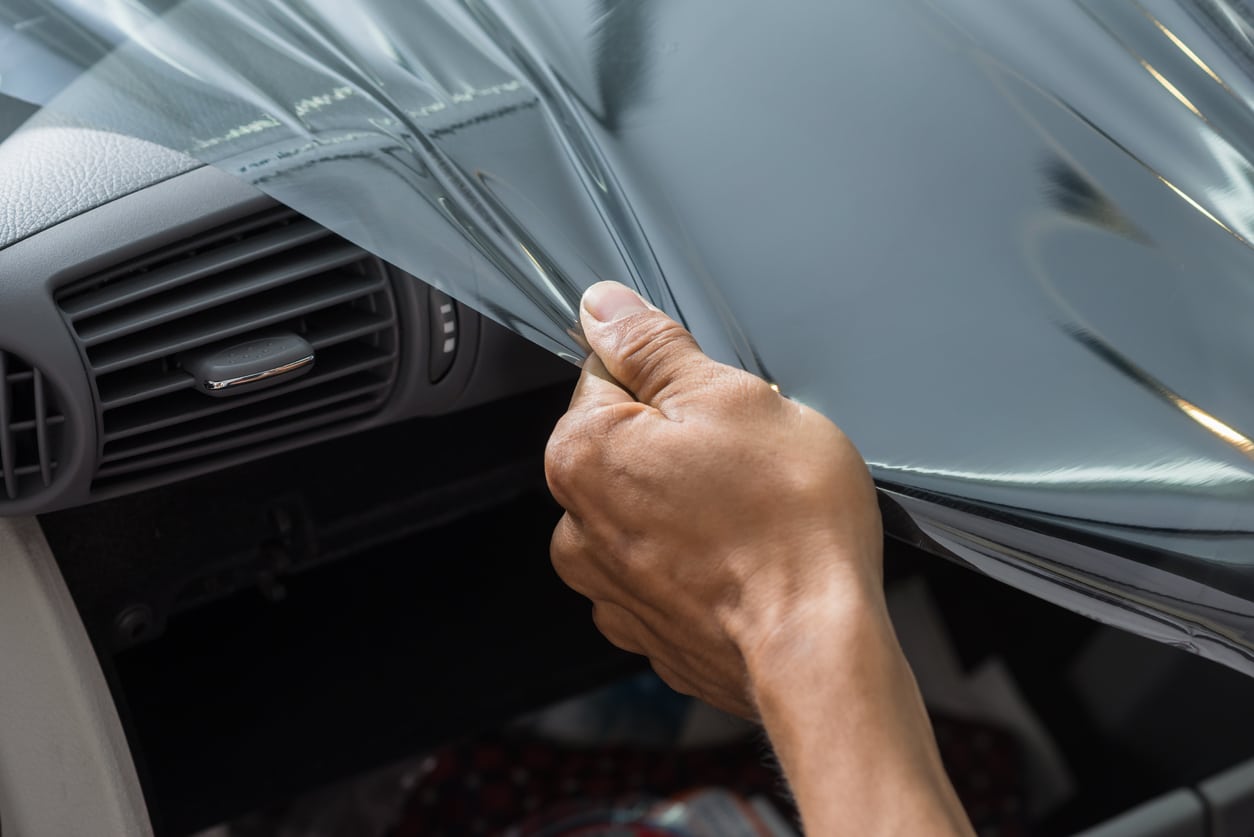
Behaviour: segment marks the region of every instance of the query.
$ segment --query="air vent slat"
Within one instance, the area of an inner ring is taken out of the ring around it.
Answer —
[[[101,403],[106,411],[195,387],[195,382],[192,376],[180,369],[151,376],[131,376],[116,385],[110,386],[108,379],[100,379],[99,386]]]
[[[23,499],[53,484],[58,459],[63,453],[61,449],[65,417],[60,413],[52,387],[40,369],[5,351],[0,351],[0,490],[0,496],[12,500]]]
[[[335,323],[312,327],[306,338],[316,350],[327,349],[348,341],[378,333],[390,327],[390,322],[386,317],[359,311],[354,311],[339,317]]]
[[[93,351],[89,350],[88,355],[97,374],[105,374],[141,363],[279,324],[328,307],[381,291],[385,283],[376,277],[328,274],[306,279],[296,298],[280,289],[263,293],[250,300],[250,305],[221,311],[211,311],[106,344]]]
[[[212,420],[200,420],[162,430],[150,432],[123,442],[107,442],[101,463],[106,464],[140,455],[147,455],[171,448],[227,435],[246,430],[262,421],[278,420],[298,415],[366,395],[380,395],[387,387],[387,381],[380,380],[356,386],[337,380],[328,383],[317,391],[302,394],[300,398],[283,397],[273,403],[255,404]]]
[[[312,275],[360,261],[361,251],[345,242],[333,240],[321,243],[305,252],[254,264],[224,277],[213,277],[214,281],[204,280],[194,285],[185,286],[142,302],[81,323],[78,328],[80,339],[89,347],[162,325],[166,323],[240,300]]]
[[[255,403],[283,396],[334,380],[378,368],[395,362],[394,356],[358,345],[347,347],[335,357],[327,358],[308,375],[286,386],[226,399],[212,399],[195,390],[189,390],[176,396],[177,400],[163,399],[145,403],[138,403],[126,410],[115,410],[108,418],[103,432],[106,445],[116,441],[161,430],[165,428],[249,406]]]
[[[139,272],[131,277],[65,300],[61,309],[74,320],[79,321],[145,299],[169,289],[234,269],[243,265],[326,238],[330,234],[326,229],[306,219],[300,219],[266,232],[224,245],[149,271]]]
[[[44,471],[44,463],[20,467],[14,470],[15,477],[19,479],[31,476],[42,475]],[[57,464],[54,460],[46,464],[50,470],[55,468]]]
[[[10,501],[17,498],[17,482],[13,432],[8,431],[12,423],[11,410],[11,383],[8,355],[0,350],[0,471],[2,471],[7,496]]]
[[[31,420],[10,423],[10,429],[14,432],[21,432],[37,430],[37,420]],[[43,423],[48,427],[56,427],[64,424],[65,418],[60,415],[49,415]]]
[[[36,368],[33,376],[34,396],[36,443],[39,465],[39,471],[45,486],[50,485],[52,476],[48,434],[48,408],[44,385],[43,374]]]
[[[225,450],[252,446],[275,439],[291,435],[373,412],[381,405],[382,399],[378,397],[367,397],[338,409],[318,411],[316,415],[296,421],[286,420],[264,425],[253,432],[234,436],[228,446],[218,441],[182,449],[162,456],[144,457],[109,464],[98,469],[97,480],[111,480],[153,467],[163,467],[218,454]]]
[[[101,434],[95,485],[112,484],[213,461],[214,457],[246,449],[264,455],[263,442],[311,431],[379,411],[392,392],[400,362],[397,316],[388,271],[380,261],[300,216],[287,210],[265,213],[197,236],[76,283],[57,298],[84,356],[96,390]],[[314,368],[303,375],[242,387],[239,393],[211,394],[202,390],[188,369],[202,369],[210,353],[255,352],[293,337],[304,338],[315,351]],[[44,432],[55,426],[52,404],[45,404]],[[34,446],[38,425],[22,426]]]

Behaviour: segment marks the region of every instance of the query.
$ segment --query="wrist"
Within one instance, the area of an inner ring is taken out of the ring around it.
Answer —
[[[765,602],[745,604],[751,616],[742,615],[729,632],[742,653],[754,702],[769,698],[769,691],[785,692],[814,677],[820,677],[830,689],[846,681],[864,682],[868,667],[881,675],[896,675],[905,664],[890,621],[879,579],[834,572],[828,577],[805,586],[804,590],[778,593]]]
[[[876,595],[843,589],[813,598],[744,653],[751,697],[800,807],[807,833],[872,835],[915,833],[971,835],[966,817],[944,771],[924,705],[892,627],[882,593]]]

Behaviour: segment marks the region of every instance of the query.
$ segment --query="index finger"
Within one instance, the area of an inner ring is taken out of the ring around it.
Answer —
[[[584,363],[581,374],[571,398],[569,410],[574,411],[591,410],[600,407],[628,403],[635,403],[636,399],[611,375],[601,360],[595,353],[590,353]]]

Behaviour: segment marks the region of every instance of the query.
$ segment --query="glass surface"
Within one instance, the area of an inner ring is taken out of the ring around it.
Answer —
[[[85,125],[142,136],[216,165],[555,352],[580,357],[575,311],[582,289],[601,278],[623,280],[689,325],[710,354],[761,374],[838,421],[867,457],[881,485],[907,512],[893,529],[1073,608],[1169,638],[1248,669],[1254,634],[1254,385],[1254,33],[1247,4],[1217,0],[1005,0],[879,0],[863,3],[608,0],[370,0],[362,2],[0,0],[7,31],[0,54],[0,91],[37,101]]]

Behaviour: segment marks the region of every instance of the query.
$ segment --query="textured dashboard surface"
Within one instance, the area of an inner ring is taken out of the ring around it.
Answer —
[[[0,249],[71,217],[201,165],[198,161],[172,150],[123,135],[85,128],[38,114],[0,144]]]

